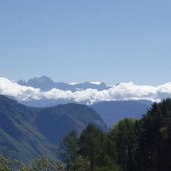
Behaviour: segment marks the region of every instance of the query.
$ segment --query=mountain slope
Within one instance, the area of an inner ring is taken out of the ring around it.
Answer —
[[[29,162],[30,160],[35,158],[41,155],[48,155],[54,157],[55,157],[55,153],[53,153],[54,146],[52,146],[46,138],[31,125],[31,121],[32,117],[36,114],[36,111],[19,104],[18,103],[3,96],[0,96],[0,152],[12,158],[22,159],[25,162]]]
[[[33,159],[41,155],[48,155],[54,158],[56,157],[57,146],[59,142],[70,130],[75,129],[78,133],[90,123],[94,123],[102,129],[107,129],[104,123],[98,114],[92,109],[84,105],[72,104],[58,106],[51,108],[33,108],[27,107],[16,102],[4,96],[0,96],[0,152],[12,158],[22,159],[24,162],[28,162]]]
[[[60,141],[66,133],[68,133],[71,129],[75,129],[79,133],[81,133],[82,129],[86,127],[89,123],[93,123],[103,130],[107,129],[103,121],[95,111],[91,108],[87,106],[78,104],[70,103],[72,104],[59,105],[54,107],[42,109],[38,114],[35,119],[35,124],[37,128],[50,142],[55,144],[56,143]]]
[[[97,103],[91,106],[95,111],[97,111],[109,128],[110,127],[114,124],[112,123],[114,123],[126,117],[140,118],[145,112],[146,114],[147,109],[151,106],[152,102],[148,101],[144,101],[139,100],[141,101],[106,101]]]

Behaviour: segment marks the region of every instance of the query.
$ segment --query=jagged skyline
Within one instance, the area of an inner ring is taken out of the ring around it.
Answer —
[[[27,82],[23,84],[15,82],[3,77],[0,77],[0,94],[8,96],[14,98],[19,101],[23,102],[32,101],[43,101],[43,103],[49,101],[55,104],[59,102],[65,103],[74,102],[82,103],[91,104],[102,101],[110,101],[139,100],[143,100],[154,101],[158,102],[165,98],[171,97],[171,82],[166,83],[162,85],[157,86],[143,85],[138,85],[131,82],[125,82],[112,86],[108,86],[103,83],[98,85],[91,83],[84,83],[75,85],[71,85],[66,83],[59,84],[52,81],[51,86],[46,88],[47,87],[39,87],[39,85],[49,85],[48,80],[43,80],[43,82],[38,82],[42,84],[37,84],[36,79],[32,83],[32,85],[27,85]],[[41,78],[36,78],[39,79]]]

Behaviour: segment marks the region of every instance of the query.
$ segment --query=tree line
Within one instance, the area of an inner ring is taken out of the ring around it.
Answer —
[[[59,161],[54,161],[46,157],[44,157],[35,160],[30,166],[20,165],[20,171],[46,171],[44,170],[53,171],[170,171],[171,169],[171,99],[166,99],[159,103],[154,103],[144,116],[138,120],[130,118],[126,118],[113,125],[111,129],[106,132],[102,131],[93,124],[88,125],[82,132],[78,137],[77,133],[74,130],[64,137],[62,141],[59,146],[58,152],[59,156]],[[1,155],[0,162],[0,171],[2,171],[3,166],[10,170],[10,168],[16,166],[17,162],[12,160],[10,164],[9,159],[5,159]]]

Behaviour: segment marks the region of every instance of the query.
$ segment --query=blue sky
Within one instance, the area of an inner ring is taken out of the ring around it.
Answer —
[[[74,82],[95,81],[103,81],[109,84],[115,83],[132,81],[138,84],[145,84],[158,85],[166,82],[171,81],[171,0],[145,0],[141,1],[135,0],[57,0],[6,0],[0,2],[0,75],[14,80],[23,79],[27,79],[36,76],[46,75],[51,77],[56,81]]]

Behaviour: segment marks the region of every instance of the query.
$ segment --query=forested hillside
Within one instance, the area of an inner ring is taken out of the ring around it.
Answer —
[[[171,99],[167,99],[159,103],[154,103],[148,111],[143,117],[144,118],[138,120],[126,118],[120,121],[111,128],[108,132],[104,132],[92,124],[88,125],[82,132],[79,136],[74,130],[67,134],[61,142],[58,148],[58,154],[59,160],[54,161],[46,157],[43,157],[36,160],[28,166],[21,165],[18,161],[12,161],[2,156],[0,162],[0,167],[13,168],[17,167],[24,171],[25,170],[29,171],[40,170],[44,170],[53,171],[57,170],[64,171],[62,170],[72,171],[170,171],[171,169]]]

